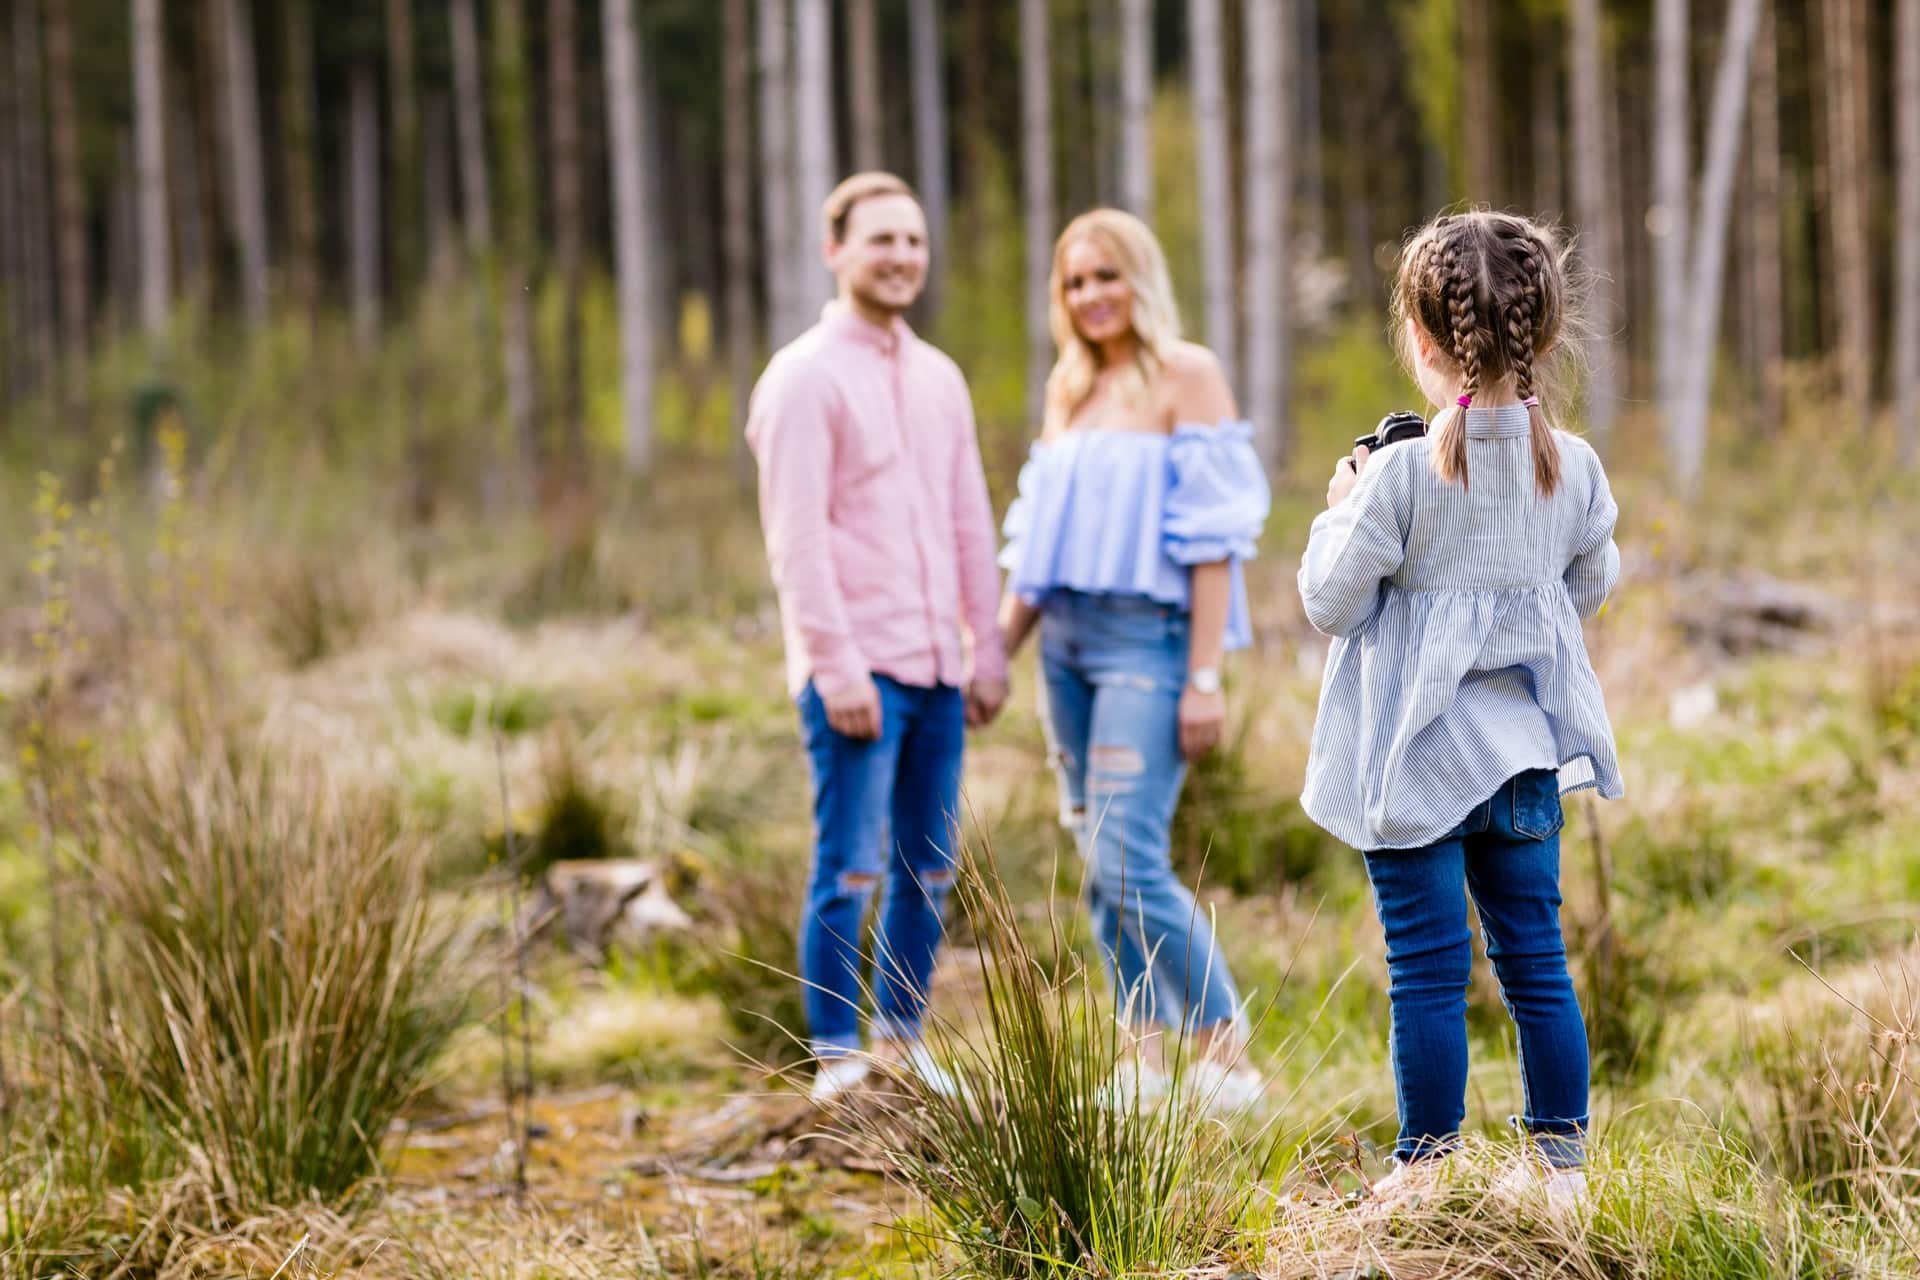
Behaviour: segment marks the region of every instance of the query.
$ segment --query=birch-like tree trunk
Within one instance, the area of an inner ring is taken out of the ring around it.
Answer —
[[[449,25],[454,77],[455,113],[464,229],[470,254],[477,262],[485,259],[492,249],[491,186],[485,143],[485,106],[474,0],[450,0]]]
[[[522,497],[537,494],[545,460],[539,428],[537,368],[535,363],[532,306],[534,265],[537,252],[531,103],[521,0],[495,0],[492,34],[492,123],[500,160],[499,193],[501,216],[500,277],[503,324],[503,358],[508,416],[522,466]]]
[[[1838,339],[1837,361],[1843,398],[1863,423],[1870,404],[1872,339],[1871,250],[1867,218],[1868,168],[1862,145],[1867,69],[1860,58],[1856,38],[1856,5],[1854,0],[1820,0],[1825,68],[1822,86],[1826,107],[1829,247],[1833,266],[1835,316]]]
[[[1188,0],[1189,52],[1195,129],[1196,173],[1202,264],[1203,309],[1206,342],[1220,361],[1230,384],[1237,384],[1236,371],[1239,366],[1236,347],[1233,215],[1230,170],[1231,129],[1228,117],[1226,75],[1222,44],[1220,0]]]
[[[1730,0],[1710,108],[1705,169],[1698,210],[1690,238],[1692,249],[1686,285],[1687,318],[1677,397],[1669,419],[1669,448],[1677,480],[1684,492],[1697,492],[1704,467],[1709,396],[1719,322],[1732,191],[1737,170],[1754,41],[1758,25],[1760,0]]]
[[[1586,426],[1603,443],[1610,438],[1618,407],[1616,335],[1624,318],[1618,282],[1619,258],[1606,196],[1609,188],[1605,128],[1606,101],[1602,85],[1603,39],[1600,22],[1600,0],[1571,0],[1569,16],[1569,84],[1572,132],[1571,181],[1573,214],[1577,229],[1577,251],[1591,284],[1596,323],[1587,393]]]
[[[925,314],[937,316],[945,282],[945,265],[952,251],[948,239],[948,158],[945,75],[940,14],[935,0],[909,0],[910,59],[914,124],[916,185],[927,218],[932,255],[931,268],[922,304]]]
[[[1646,222],[1652,241],[1656,321],[1654,333],[1657,401],[1664,407],[1675,405],[1682,368],[1695,357],[1683,347],[1686,337],[1689,196],[1688,177],[1691,129],[1688,87],[1688,0],[1655,0],[1655,69],[1653,203]]]
[[[566,479],[569,486],[582,482],[588,474],[581,364],[584,230],[582,199],[576,0],[548,0],[548,112],[554,251],[562,291],[559,366],[558,410],[564,442]]]
[[[609,147],[612,172],[613,210],[621,333],[621,379],[624,421],[624,465],[629,476],[643,475],[650,464],[653,446],[652,416],[654,343],[645,195],[643,188],[643,141],[642,98],[632,0],[603,0],[603,44],[605,48]]]
[[[157,344],[166,343],[171,303],[171,253],[167,199],[164,51],[161,0],[132,0],[132,57],[134,65],[136,160],[137,167],[141,318],[146,335]]]
[[[752,486],[753,462],[744,432],[754,370],[752,201],[752,118],[753,40],[749,0],[723,0],[722,204],[726,342],[727,346],[733,453],[737,477],[745,488]]]
[[[880,43],[875,0],[846,0],[846,39],[848,50],[848,96],[853,129],[854,168],[863,172],[883,167],[880,71]]]
[[[354,64],[350,78],[347,147],[348,246],[350,301],[354,332],[362,348],[370,351],[378,342],[381,320],[381,205],[378,71],[370,61],[362,60]]]
[[[1257,449],[1269,472],[1277,474],[1285,459],[1290,439],[1287,405],[1290,360],[1289,332],[1289,236],[1287,194],[1290,188],[1289,141],[1294,133],[1289,115],[1289,16],[1282,0],[1243,5],[1246,121],[1245,145],[1246,325],[1247,412],[1254,426]]]
[[[231,204],[230,215],[239,251],[241,296],[249,325],[258,328],[266,323],[269,305],[269,253],[264,165],[258,100],[259,88],[250,2],[246,0],[220,0],[220,31],[224,53],[224,77],[227,156],[230,169],[227,191]]]
[[[281,7],[283,64],[280,118],[288,242],[286,256],[288,286],[294,305],[313,323],[317,320],[320,294],[320,227],[316,145],[316,115],[317,109],[311,0],[286,0]]]
[[[1910,467],[1920,460],[1920,0],[1896,0],[1894,93],[1896,152],[1895,295],[1893,371],[1895,398],[1895,420],[1902,463]]]
[[[1026,401],[1028,423],[1038,425],[1043,418],[1045,385],[1054,354],[1049,329],[1049,283],[1055,215],[1053,159],[1049,12],[1046,0],[1020,0],[1022,112],[1022,162],[1025,229],[1025,325],[1027,352]]]
[[[1151,220],[1152,190],[1150,119],[1153,89],[1153,0],[1121,0],[1120,151],[1118,170],[1119,205],[1143,219]]]
[[[760,75],[759,106],[763,262],[765,266],[770,348],[778,349],[792,340],[804,326],[796,327],[795,274],[792,260],[802,244],[796,213],[791,40],[791,13],[787,0],[759,0],[757,40]]]
[[[89,312],[86,215],[74,81],[72,26],[67,0],[45,0],[45,22],[48,93],[61,342],[69,373],[67,385],[76,396],[84,390],[83,366],[88,346]]]
[[[830,0],[795,0],[794,120],[796,125],[795,165],[799,207],[795,215],[804,231],[790,265],[795,274],[794,300],[796,330],[810,324],[822,301],[831,295],[831,282],[819,257],[820,211],[836,182],[833,99],[832,28]]]
[[[1781,173],[1776,8],[1770,0],[1764,0],[1756,38],[1750,93],[1749,198],[1747,205],[1746,310],[1758,418],[1764,433],[1777,432],[1783,420],[1782,365],[1784,358],[1781,207]]]

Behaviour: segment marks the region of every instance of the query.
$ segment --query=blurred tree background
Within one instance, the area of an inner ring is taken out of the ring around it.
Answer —
[[[1920,20],[1909,0],[725,0],[7,0],[0,8],[0,428],[6,457],[73,473],[160,402],[250,457],[375,460],[400,514],[545,506],[601,476],[655,474],[679,457],[736,453],[744,397],[765,354],[807,324],[831,286],[817,259],[817,207],[831,183],[856,167],[892,167],[923,190],[936,236],[936,276],[917,320],[973,377],[993,457],[1013,456],[1051,356],[1041,296],[1052,236],[1072,213],[1105,202],[1142,212],[1167,240],[1191,331],[1220,353],[1277,469],[1295,435],[1292,367],[1356,325],[1377,327],[1398,238],[1436,210],[1467,200],[1546,215],[1575,232],[1594,298],[1591,373],[1569,418],[1607,445],[1623,412],[1648,407],[1682,492],[1710,473],[1707,427],[1771,435],[1798,394],[1856,433],[1880,430],[1910,463],[1920,436]]]

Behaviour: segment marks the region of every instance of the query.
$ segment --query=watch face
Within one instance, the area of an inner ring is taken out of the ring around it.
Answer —
[[[1211,694],[1219,691],[1221,684],[1218,672],[1210,668],[1201,668],[1190,673],[1189,682],[1196,691],[1205,694]]]

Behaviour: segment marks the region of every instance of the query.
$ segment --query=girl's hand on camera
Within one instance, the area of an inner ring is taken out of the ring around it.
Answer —
[[[1357,446],[1352,456],[1340,458],[1327,490],[1327,504],[1330,509],[1345,500],[1357,483],[1360,472],[1364,470],[1372,453],[1365,445]]]
[[[1224,693],[1219,691],[1204,693],[1188,685],[1182,693],[1178,711],[1180,747],[1184,758],[1190,761],[1204,755],[1220,743],[1224,718]]]

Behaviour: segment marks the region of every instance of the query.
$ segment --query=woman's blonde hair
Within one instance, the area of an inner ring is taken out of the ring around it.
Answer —
[[[1483,210],[1438,216],[1405,245],[1393,293],[1394,339],[1410,371],[1418,358],[1407,339],[1407,320],[1425,334],[1442,360],[1458,370],[1463,380],[1461,403],[1447,408],[1433,422],[1431,455],[1436,473],[1445,481],[1468,484],[1465,405],[1476,393],[1510,379],[1528,407],[1536,489],[1549,497],[1559,484],[1560,456],[1550,420],[1538,403],[1540,387],[1550,377],[1549,357],[1566,352],[1562,331],[1576,329],[1566,250],[1551,228],[1516,215]]]
[[[1055,243],[1049,287],[1051,332],[1059,354],[1047,382],[1044,428],[1049,431],[1064,429],[1092,392],[1101,364],[1100,351],[1078,332],[1065,301],[1065,259],[1068,248],[1082,241],[1091,241],[1111,255],[1132,293],[1131,326],[1137,342],[1132,368],[1122,375],[1121,399],[1142,402],[1168,348],[1180,338],[1180,322],[1165,256],[1153,232],[1139,218],[1118,209],[1098,208],[1079,215],[1068,224]]]

